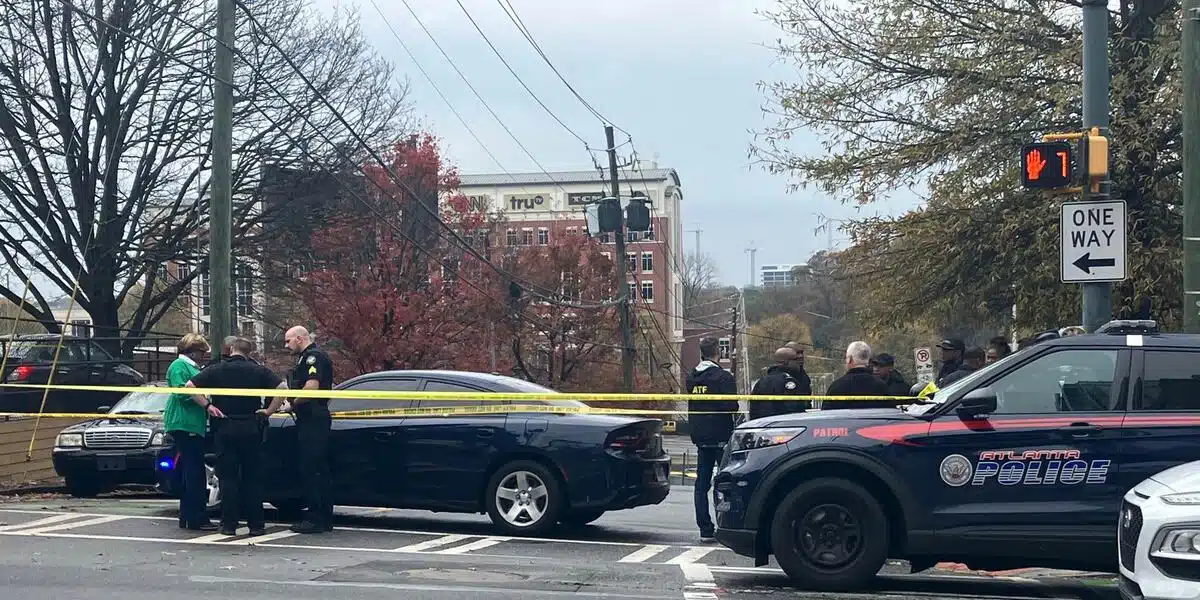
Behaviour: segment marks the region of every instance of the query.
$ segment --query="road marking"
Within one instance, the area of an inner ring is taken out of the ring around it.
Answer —
[[[203,536],[195,538],[191,538],[183,541],[193,543],[201,543],[199,544],[220,542],[232,539],[239,535],[243,535],[240,530],[235,530],[235,534],[234,536],[218,533]],[[245,528],[245,534],[248,534],[248,528]]]
[[[497,545],[507,540],[507,538],[499,537],[489,537],[471,543],[443,550],[434,551],[437,554],[463,554]]]
[[[674,564],[678,565],[695,563],[717,549],[711,546],[709,547],[694,547],[682,553],[675,558],[668,561],[663,564]]]
[[[453,534],[426,541],[394,549],[393,552],[410,553],[420,553],[438,547],[453,544],[477,536],[473,536],[458,534]]]
[[[41,526],[53,524],[80,518],[84,516],[77,513],[64,513],[36,520],[29,522],[12,525],[0,526],[0,532],[14,531],[27,529],[35,529]]]
[[[102,516],[81,521],[70,521],[46,527],[26,528],[19,532],[24,535],[37,535],[50,532],[92,526],[124,519],[120,516]]]
[[[708,568],[710,572],[717,573],[762,575],[764,574],[777,575],[785,575],[785,572],[778,568],[768,567],[740,567],[718,566],[712,566]]]
[[[686,583],[684,590],[684,600],[719,600],[715,592],[716,587],[714,577],[708,566],[700,563],[690,562],[682,562],[678,564],[685,579]],[[689,552],[693,552],[697,548],[693,548],[676,559],[681,558]],[[708,548],[698,548],[700,550],[708,550]],[[704,556],[699,554],[698,558]]]
[[[641,563],[666,550],[670,546],[660,545],[646,545],[620,559],[618,562],[623,563]]]
[[[256,545],[275,540],[283,539],[299,535],[298,533],[288,530],[285,530],[259,536],[252,536],[247,538],[229,541],[223,543],[231,545]]]
[[[377,589],[423,592],[456,592],[473,596],[491,595],[500,592],[513,592],[523,596],[545,596],[560,598],[565,595],[583,598],[614,598],[644,600],[665,600],[678,598],[671,595],[632,594],[627,591],[615,591],[611,593],[582,591],[564,592],[560,590],[546,590],[526,588],[516,589],[512,588],[480,586],[391,583],[322,581],[314,580],[275,580],[240,578],[227,578],[195,575],[188,578],[192,583],[211,584],[229,583],[236,584],[256,584],[274,587],[281,586],[302,586],[309,587]]]
[[[705,584],[700,587],[711,587],[714,581],[713,575],[709,567],[701,563],[678,563],[685,578],[689,583],[696,584]]]

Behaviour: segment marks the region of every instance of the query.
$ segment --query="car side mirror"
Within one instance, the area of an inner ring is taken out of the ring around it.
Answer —
[[[983,387],[970,392],[963,397],[956,408],[956,412],[961,416],[966,417],[975,417],[995,412],[998,407],[997,394],[989,387]]]

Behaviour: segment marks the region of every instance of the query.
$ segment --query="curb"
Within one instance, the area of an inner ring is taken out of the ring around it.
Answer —
[[[0,496],[10,496],[28,494],[57,493],[65,491],[65,487],[60,485],[52,486],[42,486],[33,486],[9,488],[0,488]]]
[[[1069,581],[1077,579],[1108,578],[1115,578],[1117,574],[1098,572],[1053,569],[1033,567],[996,571],[971,570],[965,564],[944,562],[936,564],[933,570],[938,571],[945,571],[957,574],[968,574],[981,577],[1004,578],[1016,578],[1034,580],[1048,580]]]

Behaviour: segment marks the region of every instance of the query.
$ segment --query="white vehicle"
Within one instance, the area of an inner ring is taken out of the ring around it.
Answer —
[[[1185,600],[1200,599],[1200,461],[1194,461],[1165,470],[1143,481],[1125,495],[1117,525],[1120,578],[1119,585],[1121,597],[1130,600]]]

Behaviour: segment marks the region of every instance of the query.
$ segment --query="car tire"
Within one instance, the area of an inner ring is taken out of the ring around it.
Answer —
[[[799,485],[784,498],[773,514],[770,533],[772,549],[778,563],[789,577],[800,587],[818,591],[843,591],[859,588],[871,582],[888,559],[890,537],[889,524],[882,505],[863,487],[851,481],[838,478],[820,478]]]
[[[303,518],[306,507],[305,501],[301,499],[288,499],[284,500],[273,500],[269,503],[275,507],[278,512],[278,519],[285,521],[298,521]]]
[[[69,495],[76,498],[94,498],[104,490],[103,486],[98,482],[88,478],[70,477],[66,477],[65,482],[66,491]]]
[[[604,510],[593,509],[591,510],[572,510],[567,512],[559,521],[564,525],[574,527],[579,527],[587,525],[597,520],[606,513]]]
[[[485,495],[486,511],[496,527],[505,534],[533,536],[545,534],[556,526],[564,509],[564,497],[559,481],[552,472],[540,463],[527,460],[518,460],[503,465],[495,471],[490,479]]]

